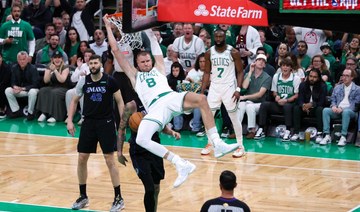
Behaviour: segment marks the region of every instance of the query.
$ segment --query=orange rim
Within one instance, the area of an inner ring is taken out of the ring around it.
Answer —
[[[121,19],[123,14],[120,12],[119,13],[109,14],[108,17],[114,17],[119,18],[120,17]]]

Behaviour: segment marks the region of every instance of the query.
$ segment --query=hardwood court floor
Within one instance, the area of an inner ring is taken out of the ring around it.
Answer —
[[[172,150],[196,164],[197,169],[183,185],[175,189],[171,187],[176,177],[175,169],[169,162],[165,161],[166,177],[162,182],[158,208],[158,212],[183,211],[199,211],[201,206],[207,199],[219,196],[218,179],[221,172],[226,169],[236,172],[238,185],[234,195],[247,203],[253,211],[348,211],[360,205],[360,163],[358,159],[348,160],[320,158],[263,153],[249,152],[245,158],[239,159],[233,159],[229,155],[217,160],[212,156],[200,157],[199,148],[167,146]],[[0,201],[25,203],[61,207],[70,207],[72,203],[78,196],[78,190],[76,170],[77,158],[76,147],[77,139],[67,137],[45,136],[2,132],[0,136]],[[88,193],[90,200],[89,210],[109,210],[113,196],[113,190],[102,154],[92,155],[89,160]],[[126,154],[129,161],[128,166],[124,167],[119,164],[121,179],[121,187],[126,206],[125,211],[137,212],[144,211],[143,204],[143,188],[132,167],[130,157]],[[273,148],[280,148],[278,142],[272,142]],[[318,153],[324,154],[333,147]],[[5,127],[4,122],[0,122],[0,128]],[[127,143],[123,152],[128,153]],[[247,147],[254,148],[248,143],[244,143]],[[63,130],[65,125],[60,125]],[[360,150],[354,149],[355,153]]]

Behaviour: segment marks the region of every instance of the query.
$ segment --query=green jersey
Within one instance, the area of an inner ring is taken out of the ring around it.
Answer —
[[[27,22],[20,19],[17,23],[12,20],[8,21],[3,24],[0,29],[0,38],[5,39],[12,35],[14,41],[10,44],[5,44],[4,43],[2,52],[3,54],[3,58],[5,62],[16,62],[17,60],[17,56],[18,52],[23,51],[29,52],[28,51],[28,41],[34,40],[34,36],[31,25]]]
[[[294,83],[293,80],[287,81],[286,82],[281,80],[280,78],[281,74],[278,74],[277,91],[277,92],[281,99],[287,99],[293,96],[295,93]],[[292,73],[293,76],[292,76],[294,80],[294,74]]]

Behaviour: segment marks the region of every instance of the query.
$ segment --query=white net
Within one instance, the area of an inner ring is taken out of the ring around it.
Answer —
[[[136,49],[140,49],[142,46],[142,41],[141,32],[129,33],[124,33],[122,30],[122,14],[120,13],[116,13],[118,14],[109,15],[109,17],[108,18],[110,22],[116,26],[119,31],[121,35],[121,40],[120,38],[119,44],[123,45],[124,44],[128,44],[133,50]]]

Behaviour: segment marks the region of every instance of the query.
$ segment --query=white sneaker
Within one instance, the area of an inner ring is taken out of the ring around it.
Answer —
[[[258,139],[256,140],[261,139],[265,137],[265,133],[263,132],[263,128],[259,128],[256,132],[254,139]]]
[[[44,122],[46,119],[46,115],[42,113],[39,117],[38,120],[38,122]]]
[[[198,137],[204,137],[206,134],[205,130],[199,132],[195,135]]]
[[[340,146],[345,146],[346,144],[347,138],[346,140],[345,136],[341,136],[339,140],[337,145]]]
[[[52,117],[51,116],[48,120],[47,118],[47,122],[50,123],[55,123],[56,121],[56,119]]]
[[[188,177],[196,168],[196,166],[189,161],[181,159],[175,164],[176,168],[177,172],[178,172],[178,176],[173,184],[174,188],[178,187],[185,182]]]
[[[291,136],[290,140],[293,141],[297,141],[299,138],[299,134],[295,134]]]
[[[216,143],[214,140],[214,156],[217,158],[219,158],[233,151],[239,147],[239,144],[237,143],[232,144],[228,144],[223,141],[220,138]]]
[[[282,139],[282,141],[290,141],[290,131],[288,130],[286,130]]]
[[[317,135],[315,142],[318,143],[320,143],[323,138],[322,137],[322,133],[320,132],[318,132]]]
[[[209,143],[201,150],[201,155],[209,155],[210,153],[213,149],[213,145]]]
[[[321,145],[327,145],[325,144],[331,143],[331,136],[330,135],[326,135],[319,143]]]
[[[81,118],[78,122],[77,124],[80,126],[81,126],[84,120],[84,118],[82,116]]]
[[[246,153],[244,147],[240,147],[234,151],[232,155],[233,158],[240,158],[246,155]]]

